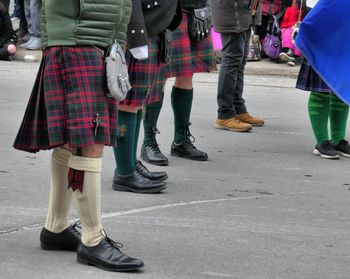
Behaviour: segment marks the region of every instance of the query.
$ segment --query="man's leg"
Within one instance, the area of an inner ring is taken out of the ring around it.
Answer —
[[[20,17],[20,21],[19,28],[17,36],[20,37],[24,37],[28,32],[28,28],[26,19],[25,10],[24,6],[25,6],[24,2],[26,1],[22,0],[18,0]]]
[[[240,121],[244,123],[249,124],[253,126],[263,126],[264,124],[264,120],[260,118],[251,116],[247,111],[246,105],[245,104],[245,100],[243,99],[244,81],[244,72],[247,60],[247,56],[249,51],[249,44],[250,32],[249,30],[246,34],[246,39],[244,49],[244,54],[242,62],[238,70],[237,77],[236,87],[235,87],[233,104],[235,108],[236,114],[236,118]]]
[[[157,128],[157,124],[159,116],[163,103],[163,99],[164,93],[162,93],[162,97],[160,101],[150,104],[146,106],[146,110],[145,119],[143,120],[144,134],[144,139],[143,144],[141,150],[141,158],[147,162],[156,165],[160,166],[164,166],[168,165],[168,160],[166,156],[160,151],[159,146],[156,140],[156,134],[160,133]]]
[[[19,46],[24,48],[29,44],[33,37],[33,31],[32,20],[30,10],[30,4],[31,0],[24,0],[23,7],[24,5],[24,13],[27,26],[27,30],[29,35],[29,40],[26,42],[21,44],[21,45]]]
[[[193,144],[194,138],[190,133],[189,129],[190,123],[190,118],[192,105],[193,95],[193,89],[192,76],[190,77],[176,77],[175,83],[172,90],[171,97],[171,102],[173,110],[174,116],[174,137],[173,142],[171,148],[171,155],[176,156],[183,157],[189,159],[201,161],[205,161],[208,159],[208,155],[204,152],[197,150]]]
[[[330,96],[330,121],[331,135],[332,143],[335,148],[342,156],[346,157],[350,157],[350,146],[348,142],[345,138],[346,134],[346,129],[348,117],[349,110],[349,106],[346,104],[333,93]]]
[[[71,151],[64,148],[58,147],[53,150],[51,158],[51,185],[49,201],[48,212],[44,228],[41,230],[40,241],[42,249],[47,250],[67,250],[76,251],[77,247],[80,242],[80,233],[76,230],[74,226],[70,226],[68,219],[69,210],[73,193],[71,189],[68,189],[68,166],[71,155]]]
[[[33,50],[39,49],[41,45],[41,34],[40,30],[41,14],[41,0],[30,0],[30,13],[31,25],[31,29],[30,31],[32,36],[29,42],[24,46],[26,49]]]
[[[82,226],[82,238],[77,250],[77,258],[78,262],[96,266],[102,269],[113,271],[128,271],[137,270],[143,267],[143,261],[132,258],[121,252],[118,245],[106,235],[101,223],[101,180],[102,158],[103,145],[93,145],[81,148],[80,154],[71,156],[69,163],[70,168],[69,173],[69,182],[75,193],[77,200],[80,218]]]
[[[119,133],[117,143],[117,147],[114,148],[114,152],[116,163],[116,169],[113,181],[113,190],[128,191],[140,193],[158,193],[166,188],[165,182],[151,179],[142,175],[137,167],[137,162],[135,154],[137,146],[136,147],[137,142],[136,137],[138,137],[140,125],[138,125],[138,116],[140,108],[123,105],[119,106],[118,121]]]
[[[317,143],[312,153],[326,159],[338,159],[339,155],[329,140],[328,129],[328,125],[330,110],[330,94],[326,93],[316,92],[311,92],[309,97],[308,106],[308,110],[310,121]]]
[[[222,33],[221,36],[223,48],[222,52],[223,52],[222,64],[220,70],[218,84],[218,92],[217,96],[218,110],[218,118],[215,126],[216,128],[225,129],[233,131],[248,131],[253,128],[250,124],[243,123],[236,118],[237,111],[235,105],[239,106],[238,110],[243,111],[245,107],[242,95],[243,88],[241,83],[243,76],[242,77],[243,72],[245,52],[247,40],[247,32],[242,32],[240,33]],[[237,88],[237,86],[242,88]]]

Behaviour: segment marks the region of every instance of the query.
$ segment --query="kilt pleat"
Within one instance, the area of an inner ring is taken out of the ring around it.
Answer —
[[[14,143],[16,149],[32,152],[49,149],[67,144],[73,147],[81,147],[96,144],[110,145],[115,146],[117,134],[117,103],[115,99],[106,97],[105,92],[106,88],[104,64],[104,54],[99,50],[90,46],[80,47],[51,47],[44,50],[41,64],[32,91],[23,120]]]
[[[314,70],[311,65],[308,61],[304,59],[300,69],[297,81],[296,88],[307,91],[313,91],[325,93],[329,93],[333,91],[329,88],[329,87],[320,77]]]
[[[171,63],[167,67],[166,76],[167,78],[174,77],[191,77],[195,73],[204,72],[208,72],[216,70],[216,64],[213,47],[211,35],[200,41],[194,41],[190,39],[188,31],[188,18],[189,14],[184,11],[181,23],[176,30],[172,32],[172,39],[171,43],[172,49],[172,54]]]

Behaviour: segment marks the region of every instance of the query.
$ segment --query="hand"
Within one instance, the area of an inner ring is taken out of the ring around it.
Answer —
[[[10,55],[11,53],[11,55],[16,53],[16,46],[14,44],[10,44],[7,46],[7,50]]]

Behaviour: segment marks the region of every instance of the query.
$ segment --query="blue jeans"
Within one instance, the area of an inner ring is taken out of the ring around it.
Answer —
[[[250,29],[240,33],[221,33],[222,47],[222,62],[219,75],[217,98],[218,108],[218,119],[228,119],[233,117],[237,114],[246,113],[247,111],[243,97],[244,77],[244,69],[246,64],[249,47]]]

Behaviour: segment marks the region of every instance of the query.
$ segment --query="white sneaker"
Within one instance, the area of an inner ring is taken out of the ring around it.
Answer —
[[[30,34],[26,34],[22,37],[22,41],[24,42],[28,42],[29,41],[31,37]]]
[[[279,58],[281,62],[288,63],[290,61],[291,61],[295,62],[295,58],[287,53],[283,52],[282,51],[279,55]]]
[[[41,40],[40,38],[32,37],[32,38],[25,47],[26,49],[31,50],[36,50],[40,49],[41,45]]]
[[[26,48],[27,45],[29,45],[34,37],[30,36],[28,40],[27,42],[26,40],[26,42],[19,45],[19,47],[24,48]]]

